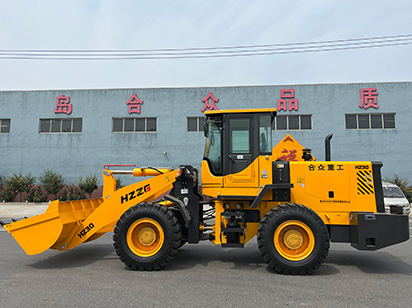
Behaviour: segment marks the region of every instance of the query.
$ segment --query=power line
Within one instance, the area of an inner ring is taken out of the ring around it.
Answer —
[[[402,46],[412,44],[412,34],[401,35],[373,37],[353,39],[290,43],[257,45],[215,47],[193,48],[144,49],[130,50],[58,50],[0,50],[0,59],[19,60],[134,60],[179,59],[212,58],[275,55],[337,51],[355,49],[375,48],[380,47]]]
[[[75,53],[80,52],[94,52],[98,53],[113,52],[152,52],[175,51],[181,51],[204,50],[234,49],[249,48],[278,47],[285,46],[293,46],[319,44],[332,44],[336,43],[347,42],[372,41],[371,43],[376,40],[391,40],[412,38],[412,34],[408,34],[404,35],[398,35],[388,36],[372,37],[364,38],[348,39],[334,40],[291,43],[266,44],[260,45],[231,46],[219,47],[211,47],[189,48],[179,48],[157,49],[126,49],[128,50],[123,49],[81,50],[42,50],[38,49],[30,50],[23,50],[19,49],[15,50],[0,50],[0,52],[46,52],[44,53],[53,52],[71,52]]]
[[[42,56],[95,56],[99,55],[110,56],[143,56],[160,55],[164,56],[179,55],[203,55],[227,53],[242,53],[263,51],[267,52],[274,51],[294,51],[292,50],[304,51],[312,49],[326,48],[335,48],[340,46],[353,47],[368,44],[364,47],[375,47],[373,45],[387,43],[388,45],[399,44],[402,42],[408,42],[412,40],[412,35],[408,37],[396,39],[383,39],[375,40],[372,42],[364,42],[364,41],[349,43],[348,42],[330,45],[332,41],[323,42],[314,43],[315,42],[305,43],[281,44],[273,45],[262,45],[246,46],[224,47],[201,48],[173,49],[143,50],[53,50],[17,50],[13,51],[7,50],[0,50],[0,55]],[[312,44],[313,46],[294,47],[291,45],[301,45],[303,44]],[[215,51],[221,49],[238,49],[240,48],[245,49],[239,51],[227,50]],[[276,48],[269,48],[272,46],[288,46],[290,47]],[[329,45],[322,45],[328,43]],[[199,50],[197,52],[193,50]]]
[[[191,55],[187,54],[175,55],[171,56],[161,55],[134,55],[112,56],[98,56],[94,57],[90,56],[86,57],[75,56],[71,57],[53,56],[32,56],[28,55],[2,56],[0,54],[0,59],[8,59],[49,60],[143,60],[166,59],[184,59],[207,58],[235,57],[246,56],[260,56],[269,55],[292,54],[316,52],[339,51],[353,49],[361,49],[379,47],[399,46],[412,44],[412,40],[411,42],[392,44],[383,44],[371,46],[344,47],[336,48],[325,48],[306,50],[281,51],[259,52],[221,54],[206,55],[196,54]]]

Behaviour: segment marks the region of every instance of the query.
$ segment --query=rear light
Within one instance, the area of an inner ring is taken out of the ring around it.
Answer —
[[[183,169],[182,168],[178,168],[177,172],[177,176],[181,176],[183,171]]]

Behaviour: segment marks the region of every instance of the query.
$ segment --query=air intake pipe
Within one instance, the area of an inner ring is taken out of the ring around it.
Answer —
[[[331,133],[327,135],[325,139],[325,161],[331,161],[331,142],[330,142],[333,136],[333,133]]]

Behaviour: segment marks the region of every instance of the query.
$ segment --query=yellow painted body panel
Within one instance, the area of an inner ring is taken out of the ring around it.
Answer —
[[[202,194],[212,197],[217,198],[221,195],[226,196],[257,196],[264,185],[271,184],[272,174],[271,156],[267,155],[264,155],[257,158],[246,168],[240,172],[224,176],[216,176],[212,175],[208,164],[206,161],[202,161]]]
[[[291,189],[291,203],[298,203],[310,208],[318,214],[326,225],[350,225],[350,212],[354,211],[371,212],[376,212],[376,203],[371,162],[319,162],[291,161],[290,166],[290,183],[294,185]],[[253,161],[251,165],[239,173],[218,177],[210,174],[210,170],[206,161],[202,161],[202,180],[208,179],[203,188],[203,194],[217,199],[215,203],[215,239],[212,241],[216,244],[226,243],[226,238],[221,233],[221,223],[226,227],[227,221],[221,215],[225,209],[225,205],[234,211],[240,203],[244,210],[249,210],[254,197],[257,197],[264,186],[272,184],[272,165],[274,156],[261,155]],[[286,202],[272,202],[272,191],[269,189],[256,209],[260,211],[260,221],[271,208]],[[247,223],[244,237],[241,237],[241,243],[246,243],[256,235],[259,223]],[[364,185],[367,193],[360,193],[358,189],[359,185]]]
[[[312,209],[323,219],[326,224],[349,225],[349,213],[353,211],[370,212],[376,212],[376,205],[372,174],[372,166],[371,162],[332,162],[290,162],[290,170],[291,182],[294,186],[291,192],[291,202],[302,204]],[[359,193],[357,188],[359,180],[370,188],[366,193]],[[329,192],[333,192],[333,198],[329,197]],[[357,176],[360,171],[363,175]]]
[[[213,189],[221,187],[223,187],[223,178],[219,176],[214,176],[211,172],[208,163],[204,160],[203,160],[201,165],[202,181],[202,187],[203,191],[209,187]]]

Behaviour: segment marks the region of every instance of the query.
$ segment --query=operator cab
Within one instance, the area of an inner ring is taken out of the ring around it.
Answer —
[[[250,165],[259,155],[271,155],[272,151],[272,122],[276,113],[276,108],[269,108],[267,109],[231,110],[221,110],[205,112],[206,117],[204,130],[206,141],[204,156],[204,160],[208,163],[211,173],[216,176],[221,176],[240,172]]]

